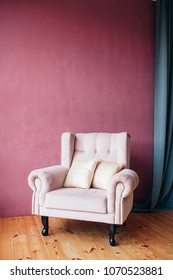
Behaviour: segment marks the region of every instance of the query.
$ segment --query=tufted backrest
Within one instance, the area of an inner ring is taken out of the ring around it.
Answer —
[[[73,159],[81,160],[85,160],[95,158],[106,161],[111,162],[119,163],[123,163],[126,168],[129,168],[130,160],[130,136],[127,132],[115,133],[82,133],[72,134],[67,132],[62,134],[61,159],[61,164],[69,168],[71,164]]]

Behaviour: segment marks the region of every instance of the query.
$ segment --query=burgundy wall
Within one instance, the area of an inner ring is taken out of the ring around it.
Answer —
[[[132,135],[131,165],[140,175],[140,185],[135,195],[135,201],[141,201],[146,197],[152,183],[153,143],[153,108],[154,74],[155,14],[155,3],[146,0],[37,0],[0,0],[0,7],[0,216],[26,215],[31,213],[31,191],[27,183],[27,176],[32,169],[60,163],[60,136],[63,131],[80,132],[92,132],[97,131],[112,132],[127,131]]]

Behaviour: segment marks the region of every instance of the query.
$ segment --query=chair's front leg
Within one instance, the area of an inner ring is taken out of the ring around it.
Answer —
[[[48,236],[48,217],[46,216],[42,216],[41,219],[43,226],[42,235],[44,236]]]
[[[113,237],[115,237],[116,229],[116,225],[114,224],[110,224],[110,233],[109,242],[111,246],[115,246],[116,244],[115,238]]]

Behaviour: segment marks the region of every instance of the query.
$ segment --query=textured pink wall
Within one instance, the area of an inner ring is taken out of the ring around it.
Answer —
[[[127,131],[132,135],[132,148],[131,165],[139,174],[141,182],[135,196],[135,201],[142,201],[151,187],[152,179],[153,139],[153,108],[154,74],[155,15],[155,4],[147,0],[82,0],[39,0],[35,1],[9,0],[0,0],[0,151],[0,216],[26,215],[31,213],[31,191],[27,184],[27,176],[32,169],[58,164],[60,159],[60,136],[63,131],[79,132],[100,131],[110,132]]]

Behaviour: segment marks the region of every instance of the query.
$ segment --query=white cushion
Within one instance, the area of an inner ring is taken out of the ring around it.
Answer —
[[[123,164],[119,164],[108,162],[102,161],[98,163],[93,179],[92,183],[92,187],[100,189],[102,189],[106,190],[108,183],[112,176],[119,172],[123,167]]]
[[[64,183],[64,187],[75,187],[89,189],[92,181],[96,166],[97,166],[99,160],[93,159],[89,160],[74,160],[69,170],[66,178]]]
[[[74,188],[60,188],[55,190],[51,191],[46,194],[45,202],[44,206],[48,208],[67,210],[73,211],[77,211],[99,213],[103,213],[105,214],[107,210],[107,202],[106,191],[101,190],[92,188],[88,189]]]

